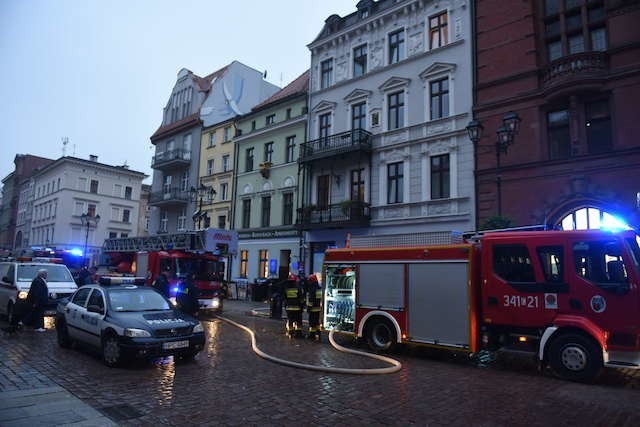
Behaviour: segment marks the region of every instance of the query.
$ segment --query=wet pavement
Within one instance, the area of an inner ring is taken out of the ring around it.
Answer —
[[[41,425],[63,424],[143,426],[236,425],[473,425],[489,426],[510,425],[640,425],[640,372],[625,370],[608,370],[595,384],[585,385],[558,380],[547,372],[539,373],[530,358],[506,356],[484,368],[477,367],[464,355],[406,346],[391,355],[404,363],[401,371],[395,374],[361,376],[315,372],[290,368],[261,359],[251,351],[249,336],[244,331],[213,317],[204,322],[208,340],[205,350],[192,362],[173,362],[172,357],[113,370],[104,366],[96,352],[82,348],[66,350],[58,348],[53,329],[43,333],[24,331],[16,336],[0,336],[0,425],[37,425],[18,422],[21,418],[2,418],[9,396],[34,393],[33,412],[46,403],[75,399],[77,412],[69,412]],[[225,301],[225,316],[256,330],[258,346],[268,354],[300,362],[352,368],[383,367],[385,363],[335,351],[323,336],[323,342],[289,339],[282,335],[282,321],[266,318],[265,304],[240,301]],[[102,424],[80,410],[89,408],[102,416]],[[359,348],[349,336],[341,336],[337,341]]]

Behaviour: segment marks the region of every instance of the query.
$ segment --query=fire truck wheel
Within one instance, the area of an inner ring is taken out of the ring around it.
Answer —
[[[396,341],[396,332],[391,323],[387,320],[380,317],[372,319],[368,322],[365,335],[369,346],[372,350],[378,352],[390,350]]]
[[[565,379],[578,382],[591,382],[596,378],[600,370],[603,365],[602,352],[600,348],[592,339],[580,334],[568,333],[560,336],[551,343],[549,349],[549,362],[554,372],[559,376]]]
[[[123,358],[122,355],[122,351],[118,343],[117,337],[111,332],[102,339],[102,345],[103,361],[106,366],[111,367],[115,367],[121,364]]]

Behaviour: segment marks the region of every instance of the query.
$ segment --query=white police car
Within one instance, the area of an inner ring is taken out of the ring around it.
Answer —
[[[198,320],[175,309],[162,295],[152,288],[143,286],[144,278],[118,277],[102,277],[99,284],[86,285],[79,288],[69,299],[58,304],[56,318],[57,341],[62,348],[69,348],[73,342],[82,342],[102,350],[103,360],[107,366],[117,366],[128,358],[148,358],[172,355],[187,358],[192,358],[203,349],[205,342],[203,328]]]

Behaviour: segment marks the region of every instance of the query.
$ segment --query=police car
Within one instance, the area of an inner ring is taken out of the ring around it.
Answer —
[[[119,365],[128,358],[148,358],[172,355],[191,359],[204,348],[205,338],[203,328],[198,320],[175,309],[166,298],[152,288],[144,286],[144,278],[110,277],[102,277],[99,284],[91,284],[80,287],[69,299],[58,304],[56,316],[56,327],[58,343],[62,348],[69,348],[75,341],[88,344],[101,350],[104,363],[110,367]]]

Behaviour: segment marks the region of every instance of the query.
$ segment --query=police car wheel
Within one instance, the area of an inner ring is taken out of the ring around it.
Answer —
[[[15,314],[15,310],[14,305],[12,302],[9,302],[7,308],[7,320],[10,325],[11,325],[15,324],[15,320],[14,318]]]
[[[590,338],[580,334],[563,334],[551,342],[549,349],[549,363],[554,372],[560,377],[571,381],[582,382],[591,382],[596,378],[603,364],[602,352],[599,346]]]
[[[122,351],[118,343],[117,336],[111,334],[104,337],[102,341],[102,345],[103,361],[106,366],[113,367],[120,365],[122,361]]]
[[[388,320],[380,318],[375,318],[368,323],[365,335],[369,346],[372,350],[378,352],[391,350],[396,340],[395,335],[395,330]]]
[[[68,333],[68,329],[64,318],[60,317],[56,319],[56,325],[57,339],[58,345],[62,348],[69,348],[72,346],[73,342],[70,337]]]

